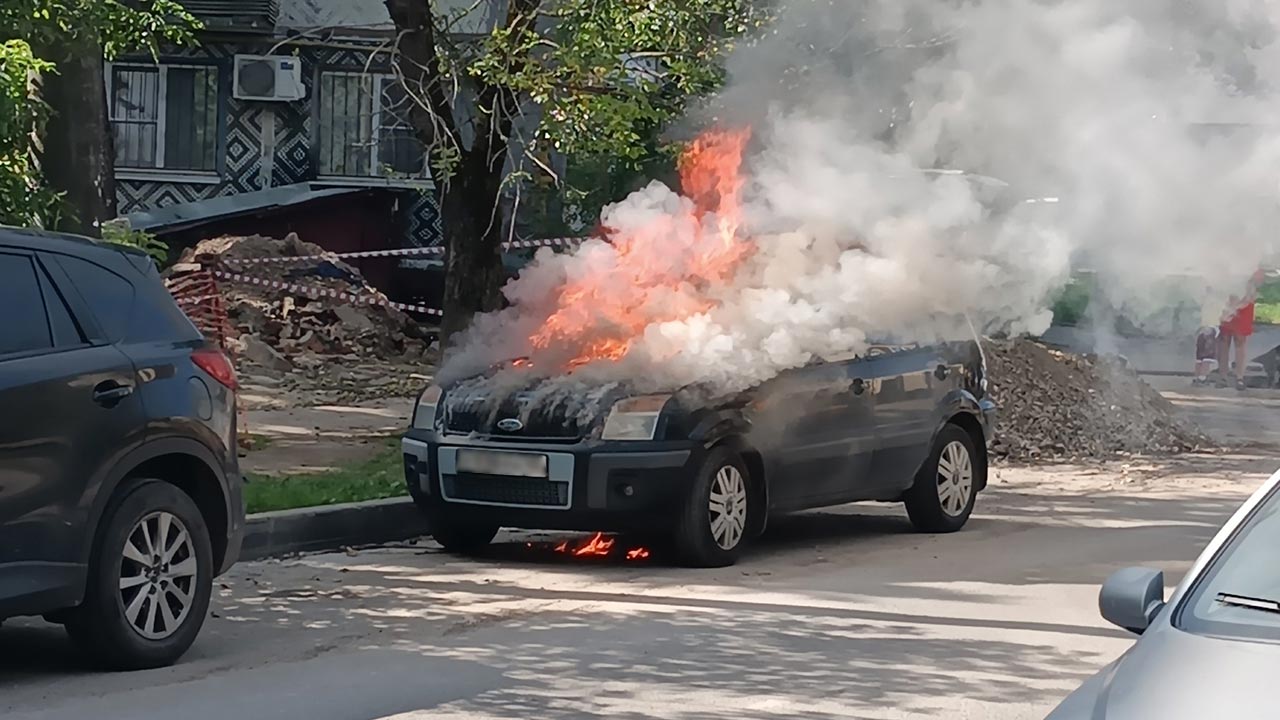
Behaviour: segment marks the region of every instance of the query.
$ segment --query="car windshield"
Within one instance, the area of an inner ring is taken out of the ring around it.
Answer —
[[[1260,504],[1213,561],[1206,572],[1192,588],[1175,617],[1175,625],[1185,630],[1201,634],[1280,642],[1280,614],[1275,601],[1280,601],[1280,564],[1277,560],[1280,549],[1280,486]]]

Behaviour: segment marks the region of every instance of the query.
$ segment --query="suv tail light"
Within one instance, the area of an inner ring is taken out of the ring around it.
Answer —
[[[238,390],[238,382],[234,368],[229,358],[221,351],[210,349],[201,349],[192,353],[192,362],[221,384],[232,390]]]

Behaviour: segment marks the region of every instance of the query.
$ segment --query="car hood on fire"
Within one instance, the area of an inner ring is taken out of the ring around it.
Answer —
[[[1202,720],[1206,718],[1258,718],[1275,716],[1277,697],[1273,684],[1280,661],[1280,645],[1195,635],[1163,624],[1153,628],[1119,659],[1094,676],[1065,700],[1046,720],[1139,720],[1150,718],[1165,720]]]

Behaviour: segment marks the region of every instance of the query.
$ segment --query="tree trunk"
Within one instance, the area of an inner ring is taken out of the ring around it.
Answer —
[[[468,327],[475,314],[500,309],[502,301],[501,289],[505,281],[501,250],[502,230],[501,210],[498,205],[504,154],[500,155],[496,169],[492,168],[478,156],[470,154],[456,175],[450,179],[443,193],[442,210],[442,223],[447,250],[446,278],[443,302],[444,317],[441,329],[442,339],[446,346],[451,338]]]
[[[53,190],[63,193],[65,210],[55,226],[58,230],[97,237],[101,235],[101,223],[117,216],[112,149],[106,105],[103,58],[100,46],[79,39],[74,44],[60,45],[46,56],[56,61],[58,73],[45,75],[42,84],[42,95],[51,110],[44,137],[41,164],[46,181]]]
[[[406,90],[416,100],[410,111],[410,121],[425,148],[451,147],[457,149],[462,160],[453,175],[437,173],[434,179],[440,191],[442,222],[447,253],[441,336],[446,349],[451,339],[469,326],[475,314],[500,308],[504,272],[500,249],[503,224],[498,203],[507,153],[510,117],[491,111],[498,106],[498,88],[484,87],[478,94],[477,105],[489,120],[480,126],[470,147],[463,147],[453,104],[458,99],[451,91],[451,83],[441,76],[432,4],[422,0],[383,0],[398,31],[397,65]],[[521,0],[524,7],[538,0]]]

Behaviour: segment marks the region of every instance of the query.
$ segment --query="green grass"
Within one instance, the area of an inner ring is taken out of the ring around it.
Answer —
[[[377,455],[367,460],[327,472],[278,476],[250,475],[244,489],[247,512],[252,513],[397,497],[407,494],[402,457],[398,440],[387,439]]]
[[[1280,324],[1280,302],[1271,302],[1265,303],[1261,301],[1257,303],[1255,311],[1255,318],[1257,322],[1271,324]]]
[[[1271,279],[1264,283],[1259,289],[1255,313],[1256,321],[1264,323],[1280,324],[1280,280]]]

